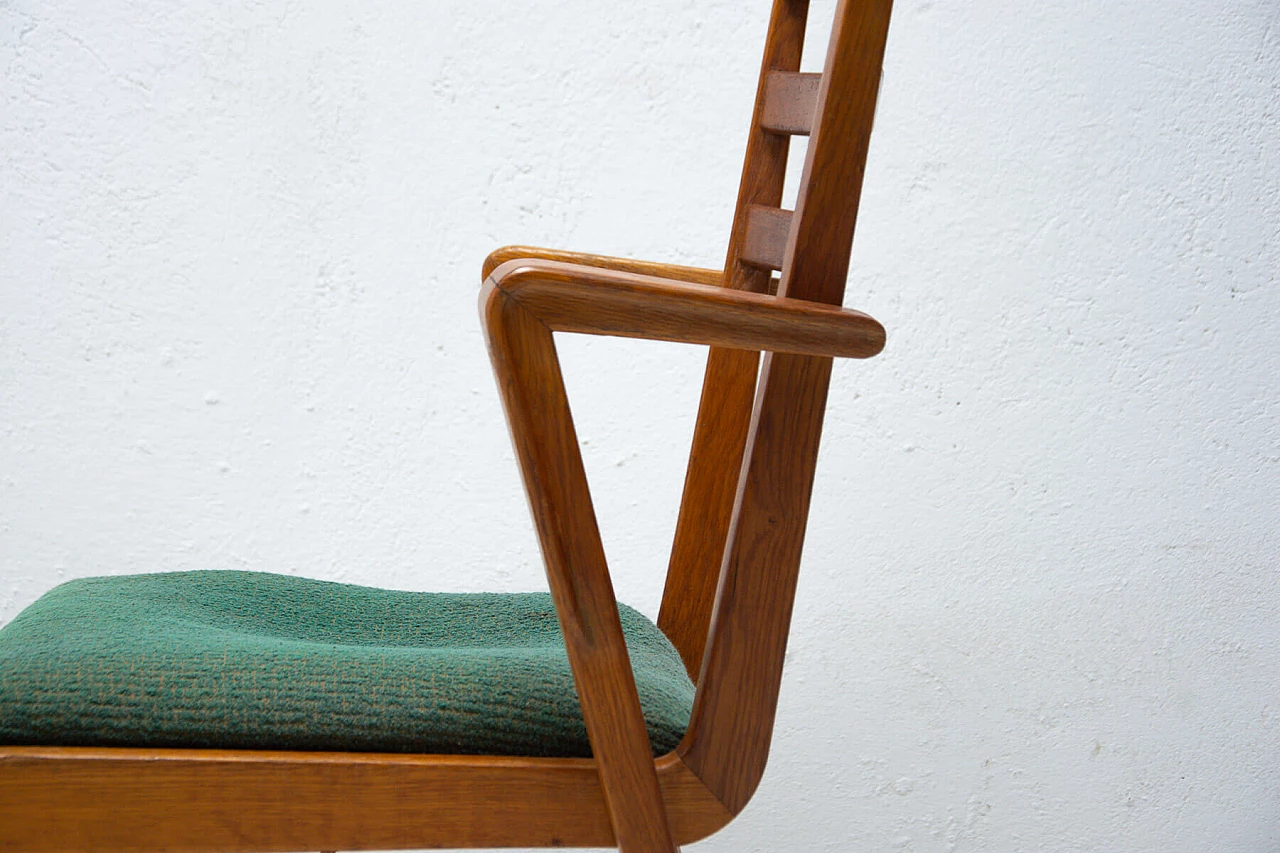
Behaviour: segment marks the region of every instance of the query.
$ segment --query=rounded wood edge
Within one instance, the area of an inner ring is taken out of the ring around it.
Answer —
[[[519,258],[501,263],[485,281],[482,302],[496,289],[509,296],[553,330],[560,331],[665,340],[742,349],[863,359],[879,354],[887,339],[883,325],[863,312],[825,303],[742,291],[627,271],[592,268],[573,263],[535,258]]]
[[[588,758],[550,758],[544,757],[360,752],[134,747],[38,746],[0,745],[0,769],[7,763],[48,762],[168,762],[222,764],[276,764],[302,766],[327,765],[385,767],[484,767],[494,769],[522,770],[555,768],[567,770],[593,769],[594,761]]]
[[[656,760],[656,767],[672,830],[679,844],[689,844],[708,837],[723,828],[735,817],[684,762],[677,752],[672,751]]]
[[[482,265],[482,280],[489,278],[498,267],[507,262],[514,260],[536,258],[543,254],[543,250],[533,247],[518,245],[502,246],[491,252],[485,259]]]
[[[482,279],[487,279],[500,266],[511,261],[544,261],[568,264],[598,270],[606,270],[629,273],[720,287],[724,281],[724,271],[676,264],[521,245],[503,246],[491,252],[482,265]]]
[[[593,759],[359,753],[88,747],[0,746],[0,848],[17,851],[144,850],[138,827],[157,842],[153,849],[201,851],[398,848],[432,846],[535,846],[552,839],[564,846],[609,846],[613,838]],[[654,761],[672,832],[679,844],[689,844],[717,832],[734,817],[674,752]],[[505,825],[493,828],[490,804],[508,812]],[[548,812],[558,813],[564,825],[548,825]],[[357,831],[358,825],[376,828],[371,838]]]

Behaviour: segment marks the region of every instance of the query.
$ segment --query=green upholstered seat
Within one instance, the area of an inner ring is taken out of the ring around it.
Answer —
[[[591,751],[552,602],[548,594],[437,594],[391,591],[270,574],[228,570],[78,579],[51,590],[0,630],[0,744],[86,745],[404,752],[589,757]],[[624,605],[621,618],[655,755],[674,749],[687,727],[694,690],[675,649],[651,621]]]

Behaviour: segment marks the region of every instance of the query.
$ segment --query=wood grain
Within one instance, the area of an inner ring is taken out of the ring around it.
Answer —
[[[736,491],[735,473],[740,469],[755,392],[759,354],[713,347],[709,353],[658,623],[678,649],[692,678],[698,680]],[[750,206],[780,207],[782,198],[790,139],[766,131],[762,125],[768,73],[799,71],[808,12],[808,0],[773,0],[725,266],[724,287],[761,293],[769,290],[771,271],[742,261]]]
[[[801,72],[772,71],[767,75],[764,107],[762,111],[761,125],[767,131],[792,135],[808,135],[811,131],[817,106],[821,74]]]
[[[488,255],[482,267],[482,280],[488,279],[497,267],[511,260],[544,260],[602,269],[626,272],[672,280],[720,286],[724,279],[723,271],[584,253],[516,245],[499,248]]]
[[[769,355],[762,366],[761,394],[749,435],[747,468],[739,484],[725,565],[722,572],[701,682],[689,731],[679,750],[688,765],[735,815],[747,804],[762,776],[769,751],[805,530],[830,359]]]
[[[724,551],[738,480],[732,473],[740,468],[756,386],[760,354],[756,351],[713,347],[709,352],[678,517],[657,624],[677,648],[690,677],[698,683],[718,582],[720,562]]]
[[[487,281],[480,300],[491,358],[542,550],[545,567],[617,844],[622,853],[659,853],[676,850],[651,755],[650,746],[573,423],[550,328],[495,284],[502,266]]]
[[[725,287],[764,293],[768,285],[769,271],[743,262],[743,252],[751,206],[781,208],[790,143],[789,137],[768,131],[763,124],[770,74],[799,72],[809,5],[808,0],[774,0],[765,45],[733,222],[731,229],[725,269]]]
[[[831,368],[828,358],[779,354],[766,357],[755,402],[706,652],[690,728],[679,750],[689,766],[732,812],[740,812],[758,785],[768,757]],[[778,294],[835,304],[842,300],[892,0],[839,0],[823,79],[818,120],[811,138],[792,236]]]
[[[89,853],[93,851],[170,851],[174,853],[248,853],[252,851],[433,849],[523,846],[616,846],[609,814],[593,760],[211,750],[0,747],[0,850],[16,853]],[[674,754],[655,762],[666,810],[678,843],[691,843],[718,830],[732,817]]]
[[[883,347],[886,333],[879,323],[861,312],[804,301],[547,261],[510,261],[497,268],[487,281],[511,298],[552,331],[560,331],[710,345],[729,348],[864,358],[877,354]]]
[[[839,305],[843,297],[881,75],[891,9],[891,0],[841,0],[837,11],[819,92],[819,121],[809,141],[796,207],[796,220],[788,242],[779,294]]]
[[[745,263],[771,270],[779,270],[783,267],[785,254],[793,220],[793,212],[759,205],[752,205],[748,212],[746,238],[743,245],[741,259]]]

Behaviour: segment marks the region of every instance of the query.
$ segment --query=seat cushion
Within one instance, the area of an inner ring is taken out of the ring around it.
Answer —
[[[271,574],[233,571],[200,571],[73,580],[50,591],[0,630],[0,744],[277,749],[589,757],[591,751],[555,612],[549,594],[439,594],[392,591]],[[619,608],[654,754],[675,748],[688,724],[694,689],[673,646],[652,622],[630,607]]]

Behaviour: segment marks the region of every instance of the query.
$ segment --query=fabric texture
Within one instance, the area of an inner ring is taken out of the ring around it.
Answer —
[[[439,594],[392,591],[271,574],[234,571],[199,571],[82,579],[59,585],[30,606],[0,631],[0,744],[82,745],[361,751],[590,757],[592,753],[553,605],[549,594]],[[675,748],[687,727],[694,691],[676,650],[654,624],[630,607],[619,610],[655,756]]]

